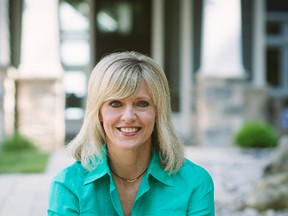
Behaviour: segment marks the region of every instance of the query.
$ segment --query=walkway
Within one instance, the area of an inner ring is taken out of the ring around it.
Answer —
[[[46,172],[43,174],[8,174],[0,175],[0,216],[45,216],[47,207],[49,187],[52,177],[64,167],[71,163],[72,163],[72,159],[67,156],[62,149],[62,151],[56,152],[51,156]]]
[[[269,151],[253,152],[244,152],[234,148],[204,148],[186,147],[186,157],[195,162],[205,167],[211,174],[214,180],[215,186],[215,193],[217,216],[261,216],[257,212],[251,209],[247,209],[241,210],[241,204],[246,195],[252,190],[254,185],[258,180],[261,175],[261,171],[263,167],[269,160],[271,154]],[[45,174],[32,174],[26,175],[22,174],[0,175],[0,216],[45,216],[47,207],[49,186],[51,180],[54,175],[64,167],[73,162],[62,150],[53,154]],[[273,212],[268,216],[281,215]]]

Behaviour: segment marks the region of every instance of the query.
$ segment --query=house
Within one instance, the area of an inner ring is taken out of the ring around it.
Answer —
[[[107,0],[64,0],[26,0],[20,1],[2,0],[0,4],[0,72],[2,81],[0,88],[0,137],[12,130],[13,126],[34,139],[45,149],[54,149],[73,137],[81,126],[85,104],[86,86],[90,71],[101,57],[110,52],[122,50],[135,50],[153,57],[163,68],[167,75],[170,85],[174,122],[179,134],[187,144],[210,146],[228,146],[233,144],[233,135],[245,122],[254,120],[269,121],[281,133],[287,132],[288,80],[288,2],[284,0],[181,0],[177,1],[153,0],[127,0],[123,1]]]

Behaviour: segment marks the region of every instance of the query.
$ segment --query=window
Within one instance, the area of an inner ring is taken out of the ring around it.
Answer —
[[[61,42],[60,51],[62,64],[65,71],[64,78],[64,82],[66,97],[65,116],[66,120],[81,120],[84,114],[83,107],[83,103],[86,93],[86,69],[90,61],[89,29],[88,6],[84,0],[76,1],[69,0],[60,2],[60,20]]]
[[[273,89],[282,91],[288,89],[288,2],[281,0],[274,1],[270,0],[267,0],[267,6],[266,29],[267,40],[266,55],[267,81],[268,83]]]

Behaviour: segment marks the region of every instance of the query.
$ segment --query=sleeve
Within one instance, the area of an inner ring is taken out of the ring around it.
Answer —
[[[207,171],[203,169],[204,172],[202,174],[199,178],[200,183],[195,189],[192,193],[189,200],[188,209],[187,215],[194,216],[214,216],[215,214],[214,199],[214,186],[213,181],[211,177]]]
[[[48,204],[48,216],[78,216],[80,215],[79,210],[79,202],[78,198],[74,192],[64,183],[55,179],[51,182],[50,190]]]

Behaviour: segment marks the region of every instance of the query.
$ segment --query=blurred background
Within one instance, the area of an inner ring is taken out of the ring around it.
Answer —
[[[39,1],[33,0],[1,0],[0,32],[0,69],[1,73],[0,98],[0,140],[6,134],[12,133],[16,129],[37,141],[42,148],[52,150],[70,140],[78,131],[82,121],[84,111],[87,82],[90,72],[102,56],[113,51],[134,50],[151,56],[163,67],[170,83],[174,122],[179,133],[188,145],[226,146],[232,144],[232,134],[247,121],[258,120],[268,121],[281,133],[287,132],[287,123],[282,118],[288,107],[288,41],[288,3],[284,0],[236,0],[232,1],[198,0],[165,1],[161,0],[96,0]]]
[[[77,133],[82,123],[84,113],[87,83],[91,71],[102,56],[115,51],[134,50],[152,57],[163,67],[170,85],[174,124],[186,146],[211,147],[215,150],[233,147],[235,143],[235,136],[244,125],[250,122],[263,122],[272,128],[278,138],[288,133],[288,1],[284,0],[0,0],[0,141],[17,132],[28,138],[40,149],[46,152],[54,152],[64,147]]]

